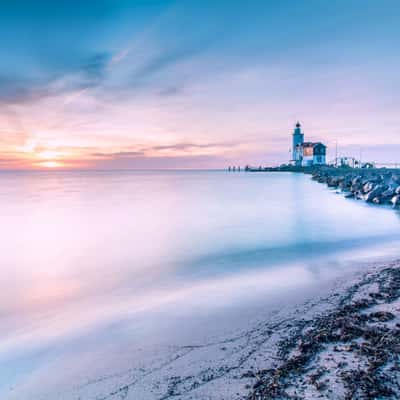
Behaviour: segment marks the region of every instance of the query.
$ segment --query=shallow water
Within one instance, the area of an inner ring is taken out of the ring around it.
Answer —
[[[26,399],[53,398],[65,389],[94,378],[103,371],[129,367],[133,353],[145,366],[147,355],[136,356],[142,347],[153,350],[184,341],[197,342],[247,323],[261,310],[296,297],[297,293],[311,290],[337,277],[357,262],[396,256],[400,240],[400,219],[398,213],[392,210],[346,199],[304,175],[285,173],[231,173],[219,171],[148,171],[76,172],[5,172],[0,174],[0,217],[2,222],[0,263],[2,270],[0,285],[0,397],[4,399]]]

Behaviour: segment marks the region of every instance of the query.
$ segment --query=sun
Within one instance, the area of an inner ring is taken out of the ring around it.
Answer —
[[[47,168],[57,168],[62,167],[62,163],[61,163],[57,161],[47,161],[39,163],[40,166]]]
[[[65,155],[60,152],[55,150],[49,149],[47,149],[36,153],[36,157],[38,160],[37,166],[48,169],[53,169],[63,167],[63,163],[60,159]]]

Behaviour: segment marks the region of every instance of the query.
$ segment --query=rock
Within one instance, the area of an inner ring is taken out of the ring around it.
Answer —
[[[392,181],[397,184],[400,185],[400,175],[393,174],[392,177]]]
[[[374,322],[387,322],[393,320],[395,317],[395,315],[389,312],[383,311],[377,311],[379,312],[370,313],[368,316],[369,320],[371,320]]]
[[[382,192],[381,196],[382,202],[390,202],[390,200],[395,194],[395,189],[394,191],[393,187],[390,187],[383,192]]]
[[[368,182],[364,184],[362,188],[363,193],[366,194],[370,192],[374,189],[374,183],[370,182]]]
[[[382,204],[392,204],[394,208],[400,207],[400,174],[397,170],[381,169],[345,169],[329,167],[322,167],[310,171],[313,180],[318,182],[327,184],[331,188],[341,190],[336,193],[342,193],[346,199],[359,199],[379,205]]]
[[[256,376],[254,372],[250,370],[248,370],[248,371],[242,374],[241,378],[255,378]]]
[[[263,381],[262,380],[258,380],[253,386],[253,389],[256,389],[263,385]]]
[[[378,185],[374,187],[373,188],[366,196],[364,201],[371,202],[376,198],[382,194],[385,190],[385,186],[383,185]]]
[[[396,195],[391,199],[391,203],[392,203],[394,208],[398,208],[396,207],[400,206],[400,195]]]

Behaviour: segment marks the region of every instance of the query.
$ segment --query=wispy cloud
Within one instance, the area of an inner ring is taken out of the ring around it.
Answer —
[[[208,41],[186,44],[187,43],[180,44],[164,49],[159,49],[159,52],[146,61],[135,70],[132,74],[132,83],[140,82],[157,74],[164,71],[169,68],[187,60],[204,52],[211,46],[213,40],[206,40]]]
[[[91,153],[90,156],[97,158],[113,159],[120,158],[132,157],[143,156],[145,155],[145,153],[141,151],[117,151],[119,152],[101,153],[102,152]]]
[[[176,85],[163,88],[158,91],[158,94],[163,97],[170,97],[179,95],[183,93],[184,93],[184,86],[183,84],[181,85]]]
[[[131,151],[99,152],[90,153],[90,157],[96,157],[112,159],[143,156],[144,157],[155,157],[162,156],[166,157],[171,156],[176,157],[183,156],[187,156],[187,154],[195,155],[208,154],[214,150],[221,152],[241,146],[239,143],[205,143],[201,144],[197,143],[186,143],[180,143],[148,146],[144,145],[138,145],[132,146],[138,150]]]
[[[104,52],[102,53],[96,53],[83,60],[82,65],[72,69],[65,73],[52,75],[45,78],[26,78],[22,76],[14,75],[5,76],[0,75],[0,102],[4,104],[22,104],[33,103],[45,98],[63,95],[63,94],[89,88],[98,87],[106,76],[106,70],[111,56]]]

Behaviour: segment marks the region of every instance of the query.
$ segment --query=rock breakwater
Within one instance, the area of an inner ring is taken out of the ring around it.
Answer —
[[[312,170],[304,172],[312,174],[312,179],[321,183],[326,183],[328,187],[340,189],[344,193],[346,198],[351,198],[360,199],[370,203],[391,205],[392,207],[397,208],[400,206],[400,170],[374,169],[344,169],[327,167]]]

